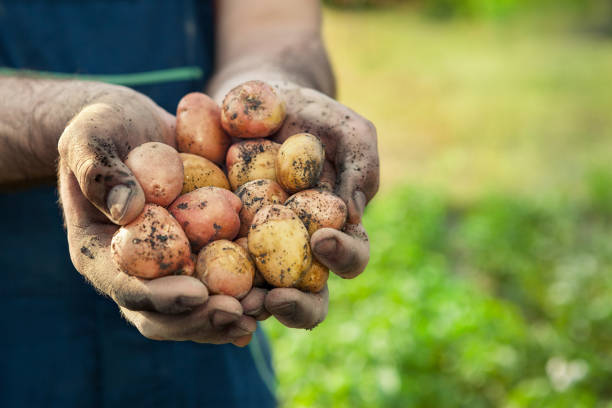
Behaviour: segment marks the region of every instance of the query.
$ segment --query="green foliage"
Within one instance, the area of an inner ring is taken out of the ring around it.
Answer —
[[[444,195],[407,187],[374,200],[364,220],[371,236],[372,254],[368,271],[353,281],[330,278],[330,312],[325,322],[311,332],[290,330],[271,320],[265,324],[274,346],[280,398],[287,407],[527,407],[604,407],[612,403],[609,385],[612,381],[612,223],[607,209],[612,208],[612,174],[599,172],[588,200],[574,201],[557,197],[536,202],[505,196],[486,197],[465,208],[455,208]]]

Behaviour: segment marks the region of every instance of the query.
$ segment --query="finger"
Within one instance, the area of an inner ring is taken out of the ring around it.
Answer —
[[[251,316],[256,316],[265,310],[264,305],[265,296],[268,290],[261,288],[254,287],[241,301],[242,306],[245,314]]]
[[[95,104],[87,107],[77,115],[65,129],[58,144],[60,156],[74,174],[82,191],[86,198],[112,221],[121,225],[128,223],[132,220],[142,211],[144,204],[144,194],[141,187],[128,167],[122,162],[113,138],[127,140],[128,136],[121,117],[113,108],[106,104]]]
[[[347,203],[349,223],[360,224],[366,204],[377,192],[379,185],[379,165],[376,130],[372,123],[362,118],[358,118],[350,121],[342,128],[335,158],[335,165],[337,172],[337,180],[336,193]]]
[[[311,245],[314,254],[317,259],[338,275],[344,278],[354,278],[363,272],[369,260],[369,242],[366,231],[361,224],[349,224],[347,223],[344,228],[344,232],[329,228],[323,228],[316,231],[311,238]]]
[[[134,324],[145,337],[156,339],[175,340],[191,340],[201,342],[220,344],[230,342],[236,338],[249,334],[249,329],[253,327],[249,321],[243,322],[242,308],[237,300],[229,296],[218,295],[209,297],[207,303],[185,314],[172,315],[153,312],[134,312],[124,309],[124,314],[130,318]]]
[[[231,343],[239,347],[243,347],[247,346],[250,342],[252,338],[253,335],[252,334],[248,334],[250,335],[242,336]]]
[[[266,296],[265,305],[266,309],[282,323],[287,327],[312,329],[324,320],[327,314],[328,300],[328,290],[326,286],[320,293],[306,293],[294,288],[276,288],[271,290]]]

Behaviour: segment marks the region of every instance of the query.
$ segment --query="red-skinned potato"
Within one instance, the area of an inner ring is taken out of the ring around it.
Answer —
[[[183,186],[181,194],[190,192],[198,188],[212,186],[222,188],[229,190],[230,188],[227,178],[221,169],[213,162],[203,157],[194,154],[186,153],[178,153],[183,162],[184,174]]]
[[[343,229],[347,216],[347,206],[341,198],[330,192],[324,190],[314,189],[309,189],[297,193],[291,196],[284,204],[296,214],[304,224],[311,236],[317,230],[321,228],[333,228],[339,230]]]
[[[288,199],[288,195],[274,180],[261,179],[251,181],[244,184],[236,190],[236,194],[241,200],[243,204],[240,214],[241,226],[238,236],[243,237],[247,236],[253,218],[258,210],[267,205],[276,204],[282,204]]]
[[[255,269],[249,256],[246,250],[236,243],[226,240],[218,240],[210,243],[201,250],[198,256],[196,267],[196,275],[207,287],[211,294],[221,294],[241,299],[248,293],[253,285],[253,278]]]
[[[232,240],[237,234],[240,226],[239,212],[242,206],[240,199],[228,190],[215,187],[203,187],[178,197],[169,208],[170,213],[174,216],[185,232],[194,250],[198,250],[213,240],[224,239]]]
[[[148,142],[134,148],[125,159],[125,163],[133,173],[144,191],[146,202],[160,205],[166,207],[180,194],[183,184],[184,171],[182,161],[177,151],[172,147],[163,143],[157,142]]]
[[[284,102],[273,87],[262,81],[255,80],[246,82],[232,89],[225,97],[222,105],[221,122],[224,129],[232,136],[242,138],[262,138],[270,135],[280,128],[286,116],[285,106]]]
[[[191,275],[194,269],[194,265],[191,255],[189,241],[177,221],[164,208],[154,204],[145,204],[143,211],[136,219],[119,229],[114,235],[111,242],[111,253],[114,261],[123,272],[142,278],[151,279],[173,274]]]
[[[325,160],[325,153],[324,148],[320,140],[315,136],[308,133],[301,133],[292,136],[285,140],[279,149],[276,161],[276,179],[283,189],[289,193],[293,193],[313,187],[319,182]]]
[[[221,125],[221,110],[214,100],[202,93],[194,92],[186,95],[181,99],[177,107],[176,122],[176,134],[178,149],[181,152],[197,154],[214,162],[221,165],[225,158],[226,152],[231,142],[231,138],[225,133]]]
[[[329,269],[315,259],[313,259],[311,267],[303,273],[295,285],[296,288],[306,292],[310,292],[315,293],[319,292],[324,288],[329,276]]]
[[[243,184],[253,180],[264,179],[276,180],[276,159],[280,144],[263,139],[255,139],[257,140],[242,141],[231,146],[227,153],[226,164],[228,171],[228,178],[231,186],[234,191]]]
[[[268,286],[267,282],[265,280],[257,268],[255,266],[254,270],[253,285],[255,287],[264,288]],[[242,247],[246,252],[249,257],[249,259],[253,262],[252,258],[248,251],[248,241],[247,237],[242,237],[235,240],[234,242]]]
[[[269,205],[258,211],[254,218],[248,236],[248,248],[257,268],[267,282],[276,287],[291,287],[296,284],[304,272],[310,268],[312,260],[312,254],[310,249],[308,232],[297,216],[289,209],[281,205]]]

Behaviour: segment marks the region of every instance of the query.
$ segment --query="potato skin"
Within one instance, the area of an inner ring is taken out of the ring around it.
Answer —
[[[263,139],[258,139],[254,140],[244,141],[232,145],[228,151],[226,161],[226,166],[228,170],[228,178],[231,186],[234,191],[243,184],[253,180],[264,179],[268,179],[276,181],[276,160],[280,144]]]
[[[166,207],[180,194],[182,187],[184,174],[183,163],[177,151],[172,147],[163,143],[157,142],[147,142],[133,149],[128,155],[125,160],[125,164],[129,167],[143,189],[146,202],[160,205]]]
[[[255,269],[247,252],[244,248],[233,242],[226,240],[218,240],[210,243],[201,250],[198,256],[196,267],[196,275],[207,287],[211,294],[221,294],[241,299],[247,294],[253,285],[253,280]]]
[[[242,138],[261,138],[271,135],[279,129],[285,118],[286,114],[285,103],[271,85],[261,81],[254,80],[243,83],[232,89],[225,97],[222,105],[221,116],[221,123],[224,129],[232,136]]]
[[[181,194],[185,194],[198,188],[212,186],[222,188],[229,190],[230,188],[227,178],[221,169],[213,162],[203,157],[189,153],[179,153],[183,163],[184,175],[183,185]]]
[[[177,221],[164,208],[154,204],[145,204],[143,212],[133,221],[119,229],[114,235],[111,242],[111,254],[114,261],[122,271],[141,278],[152,279],[172,274],[192,275],[194,268],[194,264],[192,258],[188,239]]]
[[[238,237],[246,237],[252,221],[257,211],[267,205],[276,204],[282,204],[288,199],[288,195],[274,180],[261,179],[251,181],[244,184],[236,190],[236,194],[241,200],[243,204],[240,214],[241,225]]]
[[[206,95],[198,92],[194,92],[186,95],[181,99],[177,107],[176,122],[176,133],[178,149],[181,152],[197,154],[220,165],[223,164],[226,152],[231,142],[231,138],[225,133],[221,125],[221,111],[216,102]]]
[[[240,199],[228,190],[215,187],[202,187],[177,198],[169,208],[170,213],[175,217],[185,232],[194,250],[198,250],[213,240],[224,239],[233,239],[238,233],[240,226],[240,220],[238,214],[242,206]]]
[[[258,269],[266,281],[276,287],[293,287],[304,272],[310,268],[312,257],[307,230],[297,216],[289,209],[280,205],[270,205],[259,210],[255,216],[248,237],[248,245],[249,251]]]
[[[296,288],[306,292],[310,292],[315,293],[319,292],[324,288],[329,276],[329,269],[325,266],[315,259],[313,259],[311,267],[306,271],[303,274],[295,285]]]
[[[328,191],[317,189],[309,189],[297,193],[291,196],[284,204],[296,214],[304,224],[311,236],[317,230],[321,228],[333,228],[338,230],[342,229],[346,221],[347,215],[347,206],[341,198]]]
[[[254,267],[253,286],[255,287],[264,288],[269,287],[268,283],[265,280],[259,271],[256,267]],[[248,250],[248,241],[247,237],[242,237],[235,240],[234,239],[234,243],[241,246],[245,250],[251,261],[254,265],[254,262]]]
[[[276,161],[276,179],[283,189],[289,193],[293,193],[313,187],[319,182],[325,160],[325,153],[324,148],[321,142],[316,136],[306,133],[301,133],[292,136],[285,140],[279,149]]]

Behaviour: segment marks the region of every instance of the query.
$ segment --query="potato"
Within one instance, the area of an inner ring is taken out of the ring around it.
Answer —
[[[271,86],[264,82],[255,80],[246,82],[232,89],[225,97],[222,105],[221,118],[222,127],[232,136],[243,138],[259,138],[269,136],[278,130],[284,121],[286,114],[284,101]]]
[[[270,205],[259,210],[255,216],[248,237],[248,244],[249,252],[266,281],[275,287],[293,287],[304,272],[310,268],[312,257],[307,230],[297,216],[289,209],[280,205]]]
[[[312,189],[308,189],[297,193],[291,196],[284,204],[296,214],[304,224],[311,236],[319,228],[327,228],[342,229],[345,223],[347,216],[347,206],[341,198],[330,192],[324,190]]]
[[[251,181],[242,185],[236,190],[236,194],[241,200],[243,204],[240,214],[241,226],[238,236],[243,237],[247,236],[252,220],[258,210],[267,205],[276,204],[282,204],[287,200],[288,195],[275,181],[263,179]]]
[[[168,206],[180,193],[182,189],[184,173],[182,161],[177,151],[172,146],[157,142],[147,142],[135,148],[130,152],[124,162],[131,170],[141,186],[144,192],[146,202],[160,205],[164,207]]]
[[[211,161],[203,157],[194,154],[186,153],[179,153],[183,163],[184,173],[183,187],[181,193],[184,194],[192,191],[198,188],[212,186],[222,188],[229,190],[230,188],[227,178],[221,169]]]
[[[324,288],[329,276],[329,269],[315,259],[313,259],[311,267],[303,273],[299,280],[296,282],[295,287],[303,291],[315,293],[320,292]]]
[[[238,233],[240,226],[239,212],[242,206],[240,199],[228,190],[215,187],[203,187],[178,197],[169,208],[170,213],[176,218],[188,237],[194,250],[198,250],[213,240],[224,239],[233,239]]]
[[[325,152],[322,144],[316,136],[306,133],[301,133],[289,137],[281,146],[278,152],[276,163],[276,177],[277,181],[286,192],[293,193],[315,186],[318,182],[322,171],[325,158]]]
[[[119,229],[114,235],[111,242],[111,252],[113,260],[121,270],[131,275],[147,279],[151,279],[173,274],[182,274],[189,275],[193,273],[194,266],[187,237],[176,220],[164,208],[154,204],[145,204],[143,212],[133,221]]]
[[[178,148],[181,152],[197,154],[222,166],[226,153],[232,139],[225,133],[221,125],[221,112],[219,106],[209,97],[202,93],[194,92],[186,95],[181,99],[177,107],[176,122],[176,133]]]
[[[207,287],[211,294],[221,294],[234,297],[240,299],[246,295],[252,287],[255,268],[246,250],[236,243],[226,240],[218,240],[210,243],[203,248],[198,255],[196,267],[196,275]]]
[[[255,267],[254,269],[253,286],[256,287],[264,288],[268,286],[267,282],[265,280],[257,268]],[[251,257],[248,251],[248,241],[247,237],[242,237],[235,240],[234,242],[242,247],[246,252],[249,257],[249,259],[253,262]]]
[[[228,178],[233,190],[250,181],[260,179],[268,179],[276,181],[276,159],[280,144],[263,139],[252,140],[240,142],[231,146],[227,154],[226,164],[228,171]]]

